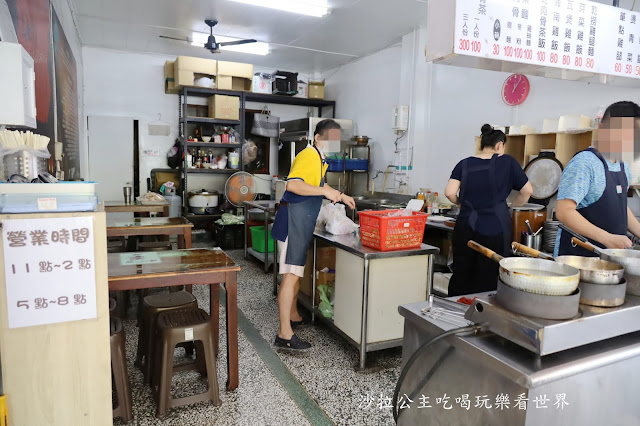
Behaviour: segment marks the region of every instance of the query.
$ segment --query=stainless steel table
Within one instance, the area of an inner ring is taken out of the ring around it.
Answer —
[[[361,310],[362,310],[361,337],[360,343],[356,342],[335,326],[334,322],[330,319],[325,318],[315,306],[316,273],[313,273],[312,295],[310,299],[299,293],[299,300],[312,314],[312,321],[317,317],[353,345],[359,348],[360,352],[359,368],[364,370],[366,361],[366,352],[401,346],[402,339],[370,344],[367,341],[368,298],[369,284],[369,264],[371,260],[425,255],[429,255],[428,268],[424,272],[427,276],[427,291],[426,298],[428,299],[433,283],[433,256],[439,252],[439,248],[424,244],[419,248],[393,251],[381,251],[363,246],[360,240],[359,232],[354,234],[346,235],[335,235],[325,232],[315,231],[313,245],[313,271],[316,270],[317,241],[321,241],[364,259],[364,277],[363,294]]]
[[[273,273],[273,290],[274,294],[277,294],[278,257],[277,242],[274,241],[273,259],[269,259],[268,243],[269,239],[269,219],[275,215],[277,202],[269,200],[267,201],[244,202],[245,208],[245,238],[244,242],[245,256],[245,260],[249,254],[261,261],[264,262],[264,272],[267,273],[270,265],[274,264]],[[264,253],[260,253],[251,247],[248,247],[248,233],[249,209],[259,209],[264,213],[265,241],[265,249]]]
[[[500,426],[596,425],[603,424],[631,425],[640,423],[640,406],[635,401],[640,374],[640,331],[541,357],[491,332],[480,331],[477,335],[449,336],[435,343],[418,358],[408,374],[399,394],[406,394],[415,402],[402,413],[398,424],[488,424]],[[403,353],[403,366],[419,347],[441,333],[456,328],[451,325],[422,315],[420,310],[428,306],[426,302],[400,306],[399,311],[405,318]],[[433,403],[436,397],[441,398],[444,394],[448,395],[453,409],[448,411]],[[431,397],[432,409],[416,410],[421,395]],[[464,394],[468,395],[472,404],[469,410],[461,408],[454,400]],[[499,395],[506,395],[510,405],[509,409],[497,409],[496,400]],[[474,407],[478,396],[486,396],[492,409]],[[516,408],[515,399],[521,395],[527,399],[526,409]],[[555,404],[560,395],[565,395],[569,405],[562,408]],[[539,398],[546,395],[548,401],[538,408]],[[414,393],[418,398],[411,398]]]

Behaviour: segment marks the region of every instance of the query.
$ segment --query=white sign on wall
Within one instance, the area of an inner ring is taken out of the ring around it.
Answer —
[[[455,15],[455,36],[454,53],[501,60],[620,76],[640,78],[640,13],[588,1],[572,0],[457,0]]]
[[[15,328],[95,318],[97,314],[95,287],[96,283],[95,273],[93,221],[91,217],[74,218],[28,219],[4,220],[2,224],[2,243],[4,251],[4,258],[9,328]]]

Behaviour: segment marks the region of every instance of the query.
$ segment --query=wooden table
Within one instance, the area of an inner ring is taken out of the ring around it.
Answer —
[[[238,332],[237,309],[237,273],[242,269],[221,250],[197,249],[186,250],[155,252],[151,252],[158,255],[159,261],[155,263],[144,263],[123,265],[122,260],[137,254],[148,256],[150,252],[136,253],[113,253],[108,255],[109,291],[133,290],[160,287],[190,285],[210,285],[210,306],[211,322],[214,332],[214,340],[217,353],[219,334],[219,284],[224,284],[227,293],[226,298],[227,353],[228,371],[227,390],[235,390],[238,386]]]
[[[158,204],[142,204],[138,201],[127,203],[120,201],[105,201],[104,205],[106,213],[161,213],[165,217],[169,217],[170,202]]]
[[[167,236],[174,235],[178,235],[178,249],[191,248],[192,244],[191,231],[192,233],[193,224],[183,217],[178,218],[160,217],[158,218],[134,218],[130,220],[121,220],[107,219],[107,237],[143,236],[146,235],[163,235]]]

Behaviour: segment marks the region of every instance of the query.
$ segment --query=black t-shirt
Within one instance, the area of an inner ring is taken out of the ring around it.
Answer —
[[[476,210],[493,208],[492,191],[489,170],[475,171],[470,170],[484,164],[488,166],[489,159],[482,159],[475,157],[469,157],[459,162],[455,167],[450,178],[461,181],[461,195],[463,187],[466,200],[470,202]],[[497,157],[495,170],[497,185],[497,196],[501,202],[505,202],[512,190],[519,191],[528,182],[528,178],[521,167],[514,158],[508,155]],[[476,226],[476,232],[485,235],[496,235],[502,233],[502,228],[497,217],[492,214],[480,214]],[[464,204],[465,200],[461,200],[462,204],[459,217],[464,220],[471,212],[470,208]],[[467,165],[468,173],[465,181],[462,180],[462,172],[465,161]]]

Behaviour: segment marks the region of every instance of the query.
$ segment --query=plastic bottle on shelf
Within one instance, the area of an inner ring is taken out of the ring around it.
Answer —
[[[430,215],[432,214],[432,207],[433,197],[431,191],[428,191],[426,197],[427,208],[426,211],[427,214]]]
[[[433,215],[438,215],[440,212],[439,208],[438,195],[439,195],[438,192],[435,192],[433,201],[432,202],[432,211]]]
[[[187,149],[186,156],[186,163],[189,168],[193,167],[193,157],[190,151],[188,150]]]

